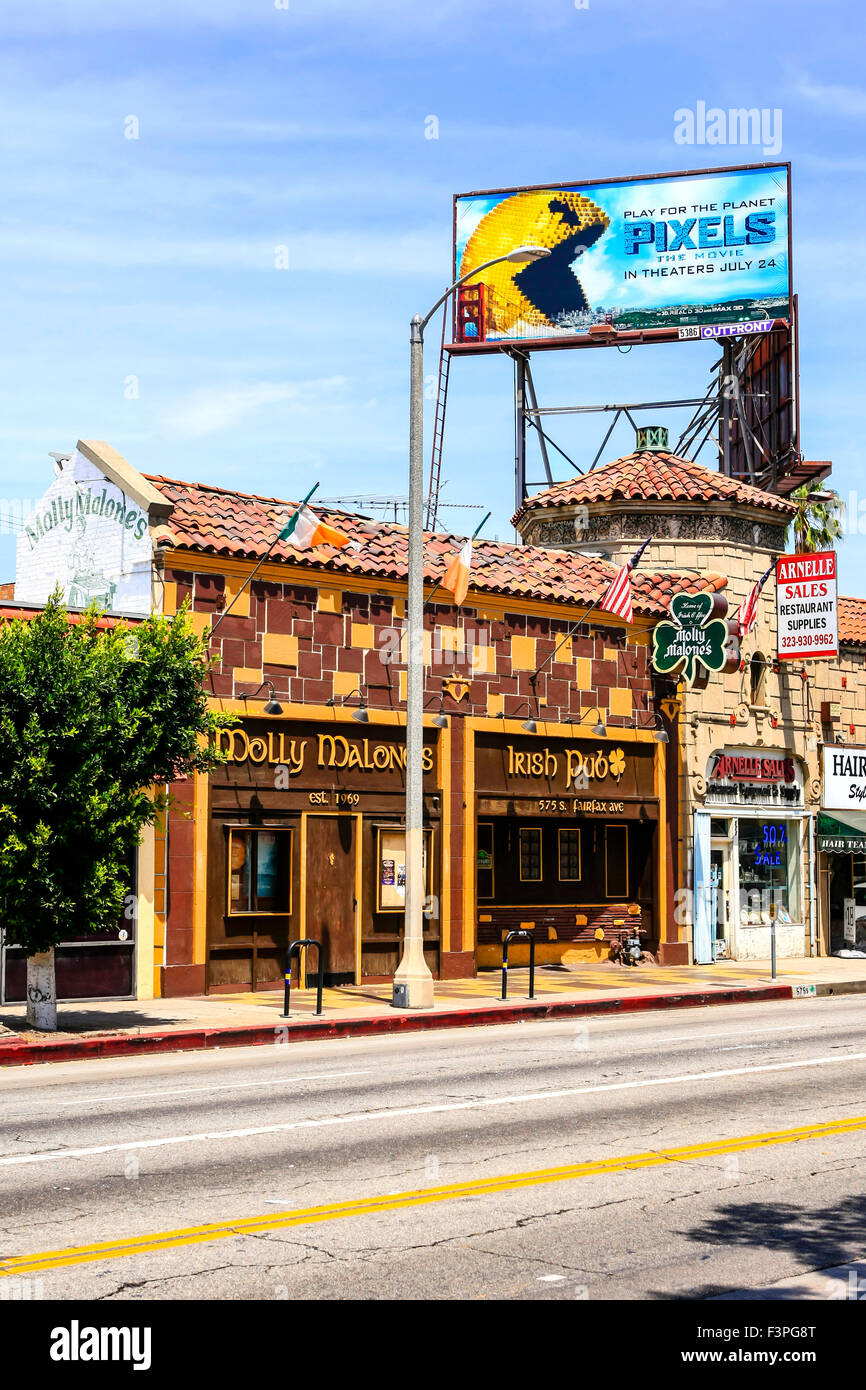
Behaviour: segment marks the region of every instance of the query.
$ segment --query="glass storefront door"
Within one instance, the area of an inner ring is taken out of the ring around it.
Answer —
[[[730,922],[731,865],[730,844],[728,840],[713,840],[711,844],[710,865],[710,917],[712,929],[712,946],[714,959],[728,955],[728,941]]]

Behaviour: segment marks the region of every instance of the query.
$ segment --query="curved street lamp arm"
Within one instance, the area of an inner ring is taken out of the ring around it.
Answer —
[[[477,266],[456,280],[439,298],[425,317],[416,316],[412,324],[416,323],[422,332],[438,309],[453,292],[468,280],[490,267],[508,259],[508,255],[499,255]]]

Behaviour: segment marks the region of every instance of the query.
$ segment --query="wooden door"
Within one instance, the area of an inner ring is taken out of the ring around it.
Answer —
[[[356,824],[353,816],[321,816],[309,815],[306,824],[306,907],[305,936],[322,941],[325,985],[355,982],[356,965],[356,918],[357,892],[355,878],[356,852]],[[307,972],[314,966],[314,951],[308,954]]]

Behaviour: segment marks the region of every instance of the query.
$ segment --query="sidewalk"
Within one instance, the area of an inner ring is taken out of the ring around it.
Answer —
[[[408,1012],[392,1009],[389,984],[348,986],[324,990],[322,1018],[315,1017],[315,991],[292,990],[290,1020],[282,1020],[282,990],[143,1001],[99,1001],[59,1006],[59,1031],[52,1035],[28,1033],[24,1028],[25,1005],[0,1006],[0,1065],[274,1043],[516,1022],[522,1020],[564,1018],[669,1008],[866,992],[866,960],[826,958],[783,961],[775,983],[771,981],[768,962],[719,962],[711,966],[625,968],[607,963],[570,969],[538,967],[533,1001],[528,1000],[528,968],[510,968],[507,1003],[500,1000],[501,972],[489,971],[472,980],[437,982],[432,1011]]]

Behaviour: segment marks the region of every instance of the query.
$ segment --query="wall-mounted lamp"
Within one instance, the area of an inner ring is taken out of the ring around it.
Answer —
[[[599,737],[603,737],[607,735],[607,729],[604,723],[600,707],[595,706],[588,709],[582,713],[577,723],[582,725],[585,716],[594,712],[598,715],[598,720],[592,729],[592,733]]]
[[[536,720],[533,716],[531,702],[527,699],[520,701],[519,707],[526,703],[529,710],[529,714],[526,720],[523,722],[522,727],[527,733],[534,734],[537,732],[537,724]],[[496,717],[504,720],[507,717],[503,709]]]
[[[275,688],[273,684],[270,680],[263,680],[260,684],[256,691],[249,695],[245,693],[240,697],[246,701],[249,698],[254,698],[262,690],[264,686],[268,686],[269,697],[264,706],[264,713],[274,716],[283,714],[283,709],[276,697]]]
[[[326,701],[326,705],[333,707],[339,703],[345,705],[346,701],[352,698],[356,695],[359,697],[359,704],[357,709],[353,710],[351,716],[356,722],[365,723],[369,723],[369,716],[365,700],[360,687],[338,700],[338,697],[332,696]]]
[[[660,744],[669,744],[669,737],[665,728],[659,711],[655,709],[655,696],[651,693],[646,696],[646,708],[651,717],[653,722],[651,726],[654,740]],[[635,710],[634,723],[636,730],[638,726],[637,720],[639,711]]]
[[[444,711],[444,696],[440,696],[440,707],[438,712],[433,721],[434,726],[440,729],[444,729],[448,727],[448,717]]]

